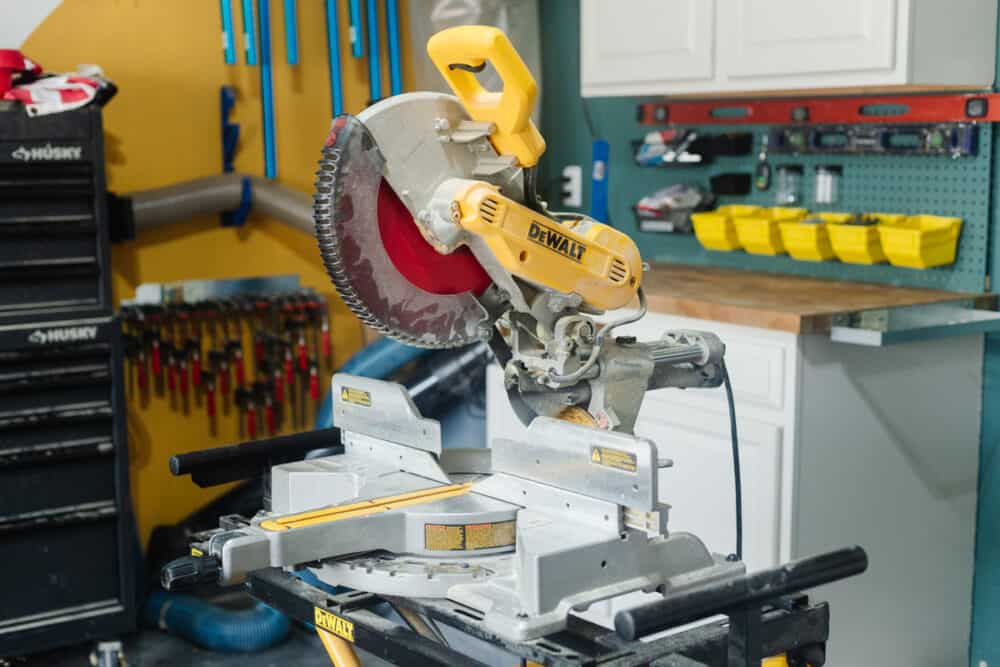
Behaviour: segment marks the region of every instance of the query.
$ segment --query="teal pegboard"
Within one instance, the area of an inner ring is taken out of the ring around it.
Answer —
[[[633,218],[628,215],[628,208],[643,192],[636,192],[628,177],[632,171],[656,169],[661,184],[671,183],[688,169],[683,181],[706,184],[712,175],[729,171],[753,172],[765,126],[721,126],[696,128],[703,132],[746,131],[755,133],[754,152],[748,157],[718,159],[713,165],[691,169],[686,167],[645,168],[624,162],[616,163],[619,187],[613,200],[615,224],[635,238],[646,259],[741,268],[826,278],[969,291],[984,291],[987,267],[992,127],[988,123],[979,128],[979,149],[975,157],[952,158],[947,156],[896,156],[804,155],[770,154],[768,160],[774,170],[785,163],[804,166],[801,205],[811,210],[916,214],[924,213],[961,217],[963,224],[956,261],[952,266],[926,270],[912,270],[883,265],[864,266],[835,262],[810,263],[797,261],[785,256],[765,257],[739,252],[705,251],[693,237],[640,232]],[[820,164],[840,164],[843,168],[838,202],[832,206],[813,203],[814,167]],[[746,197],[722,197],[722,203],[749,203],[774,206],[775,186],[765,192],[754,190]]]
[[[639,232],[631,208],[641,197],[673,183],[693,183],[707,188],[710,176],[725,172],[754,172],[761,137],[769,126],[737,125],[696,128],[706,132],[749,131],[755,134],[754,150],[746,157],[719,157],[712,165],[697,167],[642,168],[634,163],[631,142],[658,127],[640,125],[636,118],[637,103],[650,100],[638,98],[594,98],[582,100],[579,93],[579,31],[564,27],[580,25],[578,2],[555,0],[541,4],[541,24],[543,35],[542,130],[549,147],[542,163],[544,194],[558,209],[559,175],[564,165],[583,165],[588,174],[592,139],[585,120],[584,105],[591,116],[594,134],[610,142],[609,201],[611,223],[635,238],[646,260],[729,267],[815,277],[976,292],[984,291],[990,252],[988,231],[991,209],[991,161],[994,153],[993,126],[980,123],[978,154],[974,157],[920,156],[800,156],[769,154],[772,167],[782,164],[803,164],[803,206],[815,210],[877,211],[910,214],[923,213],[962,217],[963,225],[956,262],[953,266],[924,270],[901,269],[887,265],[863,266],[836,262],[802,263],[786,256],[762,257],[739,252],[725,253],[704,250],[693,236]],[[813,167],[817,164],[840,164],[844,166],[839,204],[820,207],[812,203]],[[721,203],[773,204],[774,189],[742,197],[723,197]],[[589,183],[584,184],[584,201],[589,201]]]

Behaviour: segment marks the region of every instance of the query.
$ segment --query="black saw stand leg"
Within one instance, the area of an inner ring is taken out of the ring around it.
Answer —
[[[727,643],[727,667],[759,667],[763,659],[771,656],[762,656],[763,637],[762,632],[762,610],[760,606],[750,605],[735,610],[728,614],[730,622]]]

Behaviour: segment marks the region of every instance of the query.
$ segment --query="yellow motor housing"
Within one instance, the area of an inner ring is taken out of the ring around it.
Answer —
[[[638,248],[630,237],[606,225],[583,218],[574,220],[558,221],[533,210],[501,194],[496,186],[476,181],[455,195],[460,211],[459,223],[465,230],[482,238],[498,261],[508,272],[530,283],[564,293],[576,293],[587,305],[600,310],[610,310],[627,306],[641,285],[642,263]]]

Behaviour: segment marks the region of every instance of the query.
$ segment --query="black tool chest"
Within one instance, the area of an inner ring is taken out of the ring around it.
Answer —
[[[37,312],[46,314],[110,310],[108,239],[101,114],[98,109],[90,108],[31,119],[19,106],[0,110],[0,316]]]
[[[122,385],[122,346],[120,326],[111,309],[101,119],[99,110],[87,109],[31,119],[19,108],[0,110],[0,566],[0,657],[26,654],[65,644],[113,637],[135,627],[135,567],[139,554],[129,496],[127,453]]]

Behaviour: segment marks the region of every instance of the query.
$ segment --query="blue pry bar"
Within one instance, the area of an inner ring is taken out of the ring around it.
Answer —
[[[284,14],[285,36],[287,64],[291,65],[296,65],[299,63],[297,17],[297,0],[284,0]]]
[[[381,71],[379,37],[378,6],[378,0],[366,0],[366,13],[368,44],[368,54],[370,93],[371,102],[376,102],[382,98],[381,87]]]
[[[387,34],[390,71],[390,95],[397,95],[403,92],[401,65],[401,56],[399,26],[398,5],[397,0],[386,0]]]
[[[339,116],[343,111],[343,99],[339,35],[339,22],[337,12],[337,0],[325,0],[327,27],[327,33],[330,88],[333,118]]]
[[[364,38],[362,20],[361,0],[349,0],[349,32],[352,56],[355,58],[360,58],[364,56]]]
[[[256,32],[253,7],[253,0],[242,0],[242,18],[244,34],[246,65],[257,66]]]
[[[224,60],[227,65],[231,65],[236,63],[236,52],[234,30],[231,4],[230,0],[220,0],[220,9],[221,13]]]
[[[259,0],[257,5],[260,37],[260,72],[265,165],[265,177],[273,180],[277,174],[274,105],[274,99],[272,75],[272,63],[269,0]]]

